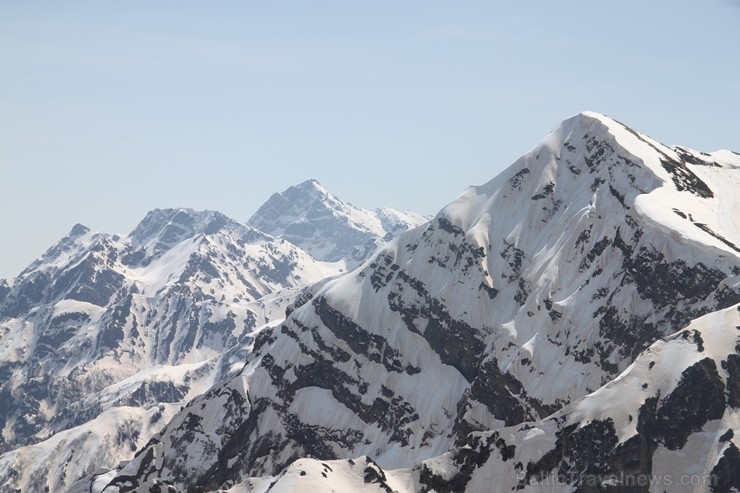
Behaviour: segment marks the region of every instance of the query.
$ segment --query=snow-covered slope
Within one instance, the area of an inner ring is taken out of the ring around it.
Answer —
[[[109,468],[133,456],[182,404],[241,369],[261,326],[285,318],[285,309],[300,296],[299,287],[343,272],[349,259],[332,262],[319,261],[294,244],[232,220],[218,212],[183,209],[152,210],[129,235],[96,234],[80,224],[14,279],[0,283],[0,451],[0,491],[60,491],[73,481],[100,468]]]
[[[0,450],[4,452],[47,440],[46,445],[17,450],[0,458],[0,484],[8,480],[9,466],[23,477],[29,473],[55,490],[66,482],[58,476],[69,466],[71,479],[85,471],[75,469],[76,462],[29,460],[59,448],[60,431],[77,429],[71,436],[113,435],[122,449],[107,445],[103,438],[95,441],[102,453],[89,443],[85,447],[93,463],[86,466],[114,465],[148,440],[150,428],[125,425],[139,415],[170,403],[179,403],[204,391],[230,371],[231,360],[242,361],[256,328],[284,314],[284,307],[295,293],[289,289],[336,274],[341,266],[318,261],[295,246],[235,222],[218,213],[174,210],[153,210],[127,237],[94,233],[79,225],[16,278],[0,305],[0,392],[3,402],[0,412]],[[115,427],[101,430],[98,417],[108,413],[126,414],[125,408],[138,408],[128,420],[121,418]],[[42,480],[38,470],[28,470],[29,465],[55,468]],[[267,301],[261,297],[278,290],[286,290],[281,296]],[[235,346],[242,348],[238,357],[225,351]],[[168,420],[162,419],[152,429],[159,428]]]
[[[285,322],[261,333],[241,373],[190,402],[114,479],[104,491],[143,491],[159,480],[180,489],[263,488],[258,478],[279,475],[276,485],[301,489],[295,464],[281,474],[296,458],[315,457],[323,460],[369,456],[383,469],[417,468],[411,489],[421,491],[490,491],[492,475],[471,483],[471,470],[487,463],[495,448],[506,468],[537,459],[497,436],[525,422],[545,423],[530,436],[552,446],[564,435],[547,416],[571,416],[575,426],[610,416],[625,418],[643,403],[633,386],[619,388],[630,394],[616,400],[607,385],[617,385],[646,349],[673,335],[700,317],[715,312],[725,322],[740,299],[740,244],[737,192],[740,188],[740,156],[729,152],[710,154],[666,147],[600,114],[583,113],[562,123],[543,141],[490,183],[469,189],[424,226],[408,232],[380,249],[355,271],[304,289]],[[560,444],[571,455],[600,446],[601,428]],[[659,448],[642,448],[641,468],[660,463],[677,472],[679,462],[661,458]],[[596,469],[610,453],[581,455],[577,468]],[[694,419],[678,420],[676,433],[690,435],[698,431]],[[707,393],[705,405],[714,411],[726,408],[718,393]],[[676,392],[662,375],[653,383],[667,399]],[[697,408],[677,401],[670,415],[695,414]],[[677,379],[695,363],[688,356],[677,363]],[[686,454],[700,454],[691,441],[678,447]],[[355,468],[348,461],[337,468],[350,477]],[[733,379],[723,375],[719,380],[707,377],[714,388]],[[622,420],[617,435],[632,427]],[[432,459],[452,449],[449,458]],[[431,470],[418,469],[426,459]],[[499,471],[496,462],[484,471]],[[484,435],[489,452],[480,447]],[[570,491],[566,485],[552,491]]]
[[[609,492],[642,491],[659,492],[708,491],[727,492],[740,490],[740,456],[736,434],[740,429],[740,304],[697,318],[685,329],[653,344],[623,373],[601,388],[542,421],[469,436],[468,446],[424,463],[414,471],[423,483],[440,491],[457,490],[503,492],[514,491],[602,491]]]
[[[283,238],[309,252],[317,259],[334,262],[344,260],[352,267],[368,257],[378,246],[405,231],[425,223],[427,219],[413,212],[402,212],[387,208],[371,210],[362,209],[342,201],[322,187],[318,181],[312,179],[291,187],[280,193],[273,194],[248,221],[249,225],[277,237]]]
[[[545,491],[654,492],[718,491],[727,492],[740,490],[740,456],[736,435],[740,425],[740,304],[697,318],[684,330],[655,342],[620,375],[602,387],[543,420],[492,431],[471,433],[464,446],[406,469],[384,470],[366,458],[330,461],[299,459],[275,477],[249,478],[228,491],[256,493],[268,491],[368,491],[408,493],[419,491],[454,492],[462,491],[500,493],[518,491],[537,493]]]

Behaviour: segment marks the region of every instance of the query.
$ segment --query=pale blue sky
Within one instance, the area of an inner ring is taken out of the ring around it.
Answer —
[[[363,207],[387,206],[433,214],[468,186],[488,181],[531,147],[560,121],[585,109],[606,113],[662,141],[707,151],[722,148],[740,150],[740,3],[731,0],[511,1],[163,1],[0,1],[0,234],[2,238],[0,277],[13,276],[78,222],[100,231],[127,233],[153,207],[187,207],[218,210],[243,221],[271,194],[312,176],[341,198]]]

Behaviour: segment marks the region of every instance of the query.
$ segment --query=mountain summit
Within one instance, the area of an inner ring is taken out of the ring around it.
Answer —
[[[369,210],[356,207],[339,199],[330,193],[316,180],[310,179],[271,196],[246,223],[251,226],[274,236],[282,238],[302,248],[319,260],[330,261],[348,260],[351,265],[355,265],[369,256],[379,245],[404,231],[425,223],[427,219],[415,213],[398,211],[388,208]]]
[[[190,399],[240,370],[262,326],[281,320],[304,286],[340,273],[357,258],[338,258],[334,263],[318,260],[297,245],[236,221],[218,212],[176,208],[151,210],[127,236],[95,232],[79,224],[10,282],[0,281],[0,452],[0,491],[62,491],[77,478],[102,466],[111,468],[128,459]],[[365,251],[370,236],[346,236],[329,221],[312,222],[313,232],[329,251]],[[273,215],[274,222],[287,225],[296,218]]]
[[[563,122],[535,148],[490,182],[467,190],[423,227],[410,230],[376,251],[358,270],[304,288],[281,323],[260,332],[241,371],[189,402],[122,470],[105,473],[106,491],[140,491],[169,487],[184,491],[347,491],[526,492],[553,491],[648,491],[620,489],[618,472],[679,482],[688,470],[707,474],[714,483],[696,491],[735,491],[740,488],[737,417],[740,371],[740,337],[737,330],[740,301],[740,255],[737,224],[740,156],[730,152],[704,153],[663,145],[601,114],[583,113]]]

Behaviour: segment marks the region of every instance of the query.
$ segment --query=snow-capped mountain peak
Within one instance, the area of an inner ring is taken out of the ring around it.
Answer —
[[[295,303],[302,286],[340,274],[351,259],[334,262],[320,261],[298,246],[236,221],[219,212],[176,208],[151,210],[128,235],[99,233],[79,224],[13,280],[0,282],[0,461],[0,491],[63,491],[71,482],[101,466],[112,467],[127,459],[167,422],[181,405],[241,369],[261,326],[284,319],[286,307]],[[314,183],[305,182],[303,194],[330,201],[330,195]]]
[[[132,251],[129,257],[130,261],[136,261],[136,257],[150,259],[165,252],[182,241],[200,235],[212,235],[222,232],[250,243],[262,240],[270,240],[269,236],[246,225],[239,223],[216,211],[196,211],[191,209],[181,208],[179,209],[157,209],[150,211],[128,236],[125,241]]]
[[[484,491],[496,484],[494,471],[516,477],[517,466],[531,485],[536,474],[518,463],[551,469],[564,456],[568,473],[592,470],[611,458],[609,446],[593,457],[565,451],[592,450],[607,425],[568,439],[572,430],[547,417],[572,408],[598,410],[594,418],[611,417],[632,447],[621,458],[648,471],[658,449],[629,438],[636,416],[618,410],[640,400],[638,395],[616,399],[606,385],[619,384],[641,353],[663,338],[669,339],[703,315],[729,309],[740,301],[740,252],[736,251],[737,171],[732,158],[664,146],[608,117],[587,112],[563,122],[531,151],[487,184],[470,188],[436,215],[425,227],[412,229],[380,248],[357,269],[306,289],[282,323],[262,333],[241,373],[191,402],[110,482],[110,491],[143,490],[157,482],[212,491],[239,483],[249,492],[255,476],[269,476],[291,488],[300,488],[302,472],[288,464],[310,455],[324,460],[371,456],[377,468],[362,460],[366,477],[383,479],[367,488],[383,489],[396,481],[385,481],[383,470],[406,468],[408,491]],[[559,455],[534,458],[508,438],[512,426],[521,426],[523,438],[534,438],[533,446],[553,447],[561,441]],[[330,476],[324,465],[299,463],[311,488]],[[355,484],[356,467],[349,461],[336,467]],[[690,418],[677,424],[687,436],[700,430]],[[473,470],[495,456],[496,464],[471,480]],[[712,351],[735,336],[708,341],[705,347]],[[711,400],[725,381],[712,378]],[[686,332],[698,349],[705,335]],[[674,384],[651,383],[675,395]],[[724,400],[711,407],[713,413],[726,409]],[[495,491],[511,491],[511,481]],[[327,480],[324,492],[338,486]],[[573,426],[584,424],[574,417]]]
[[[273,236],[283,238],[301,247],[318,259],[329,261],[348,259],[350,264],[355,265],[364,259],[382,243],[406,230],[424,223],[426,219],[416,213],[396,211],[392,209],[381,209],[369,210],[356,207],[343,201],[331,194],[316,180],[310,179],[271,196],[246,223]]]

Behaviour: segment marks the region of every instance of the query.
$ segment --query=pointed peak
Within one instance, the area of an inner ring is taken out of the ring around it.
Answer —
[[[605,133],[617,126],[625,127],[624,125],[604,114],[592,111],[583,111],[563,121],[557,127],[569,130],[574,130],[578,128],[587,128],[597,126],[601,126]]]
[[[564,120],[534,148],[535,156],[541,148],[546,147],[555,152],[561,147],[571,148],[579,142],[586,144],[586,152],[590,153],[596,142],[601,142],[608,146],[615,146],[622,149],[622,152],[641,158],[647,157],[647,161],[652,160],[648,157],[656,154],[662,156],[671,155],[675,158],[674,153],[670,148],[614,118],[594,111],[583,111],[565,120]]]
[[[133,231],[132,236],[140,231],[154,227],[160,227],[170,223],[185,225],[191,225],[196,222],[210,217],[215,213],[212,211],[198,211],[188,208],[157,208],[149,211]]]
[[[410,213],[403,213],[389,209],[375,210],[362,209],[340,199],[329,192],[315,179],[309,179],[271,196],[247,221],[248,225],[275,237],[282,238],[306,250],[317,259],[332,262],[343,260],[359,261],[367,257],[371,252],[374,245],[389,237],[425,222],[423,217]]]
[[[300,191],[304,193],[316,193],[327,196],[331,195],[326,188],[324,188],[318,180],[311,178],[300,183],[292,186],[287,189],[280,194],[283,195],[290,195],[292,191]]]
[[[141,245],[155,240],[162,248],[166,245],[170,246],[185,239],[200,234],[214,234],[225,229],[243,230],[247,228],[219,212],[207,210],[195,210],[187,208],[170,208],[166,209],[154,209],[148,212],[144,218],[128,236],[134,245]]]
[[[295,208],[295,212],[304,211],[309,208],[318,204],[322,207],[326,207],[339,210],[348,206],[325,188],[315,179],[309,179],[300,183],[291,186],[281,192],[275,193],[261,206],[256,215],[261,214],[265,212],[265,207],[278,209]],[[247,222],[252,226],[252,218]]]
[[[79,223],[78,223],[73,226],[68,235],[70,237],[78,237],[90,232],[90,228],[87,227]]]
[[[579,113],[577,116],[583,120],[596,120],[601,122],[606,123],[614,121],[609,117],[604,114],[592,111],[587,110]]]
[[[331,194],[315,179],[310,179],[289,187],[281,192],[274,193],[247,221],[248,225],[272,235],[282,235],[282,227],[293,222],[302,222],[301,218],[305,218],[309,210],[316,208],[322,210],[326,208],[339,210],[345,208],[345,204]]]
[[[315,178],[310,178],[296,185],[294,187],[303,188],[311,187],[316,188],[323,188],[318,180],[314,179]]]

